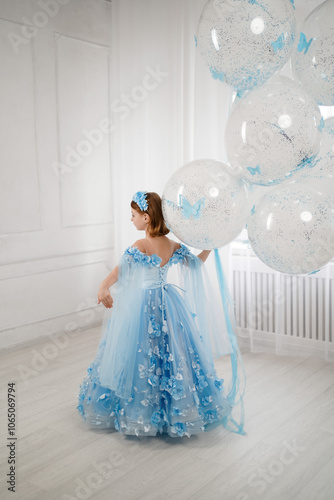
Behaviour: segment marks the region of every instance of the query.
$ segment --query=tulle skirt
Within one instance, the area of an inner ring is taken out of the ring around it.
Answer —
[[[194,317],[179,291],[173,286],[160,287],[142,289],[140,298],[140,312],[136,322],[135,333],[131,338],[134,344],[126,347],[134,350],[134,365],[123,369],[131,368],[131,391],[128,397],[121,397],[110,387],[103,386],[100,381],[100,373],[108,336],[113,335],[113,321],[109,320],[106,331],[101,340],[94,360],[87,369],[88,373],[80,386],[77,408],[83,419],[90,427],[115,430],[127,435],[146,436],[154,436],[158,433],[176,437],[189,436],[211,430],[219,425],[226,425],[233,406],[225,390],[224,379],[217,377],[212,356],[204,349],[199,328]],[[104,363],[104,381],[106,378],[106,363]],[[116,351],[117,355],[122,357],[122,352]]]

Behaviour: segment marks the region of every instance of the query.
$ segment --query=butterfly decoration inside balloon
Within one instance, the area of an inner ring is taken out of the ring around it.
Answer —
[[[248,167],[247,168],[251,174],[251,175],[255,175],[257,172],[260,176],[261,174],[260,166],[258,165],[257,164],[256,168]]]
[[[210,72],[213,78],[222,82],[224,82],[224,78],[225,76],[223,72],[219,72],[215,67],[210,67]]]
[[[300,38],[298,46],[298,51],[301,52],[304,50],[304,54],[306,54],[313,40],[313,38],[310,39],[308,43],[306,36],[302,31],[300,34]]]
[[[278,53],[278,51],[283,49],[285,44],[285,41],[284,34],[282,33],[275,42],[271,42],[272,47],[273,47],[275,53]]]
[[[178,205],[173,202],[169,200],[166,200],[166,203],[174,209],[181,209],[181,214],[184,219],[188,220],[192,217],[194,220],[198,220],[202,215],[205,204],[205,197],[203,197],[196,202],[192,205],[187,199],[187,198],[180,193],[179,198]]]

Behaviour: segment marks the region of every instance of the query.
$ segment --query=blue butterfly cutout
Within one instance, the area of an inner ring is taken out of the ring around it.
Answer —
[[[186,219],[190,219],[190,217],[193,217],[193,219],[199,219],[201,216],[204,208],[205,202],[205,197],[203,197],[199,200],[193,205],[191,205],[187,199],[182,195],[180,193],[179,198],[179,204],[181,208],[181,212],[183,217]]]
[[[306,36],[302,31],[300,34],[300,38],[298,46],[298,51],[301,52],[304,50],[304,54],[306,54],[313,40],[313,38],[312,37],[308,43],[307,40]]]
[[[275,53],[276,53],[280,50],[284,48],[284,34],[282,33],[277,39],[275,42],[271,42],[271,44],[274,49]]]
[[[224,82],[224,77],[225,77],[224,73],[220,72],[215,68],[214,67],[210,67],[210,72],[213,78],[222,81],[220,82]]]
[[[256,168],[248,167],[247,168],[251,174],[251,175],[255,175],[257,173],[261,175],[261,173],[259,165],[258,164]]]

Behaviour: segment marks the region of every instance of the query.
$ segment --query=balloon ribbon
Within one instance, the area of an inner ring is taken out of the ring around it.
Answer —
[[[243,428],[244,424],[244,409],[243,396],[245,391],[246,381],[244,366],[234,330],[236,330],[236,323],[234,314],[234,310],[230,317],[228,304],[229,302],[233,309],[233,300],[229,291],[226,279],[224,273],[218,249],[214,249],[216,269],[220,292],[224,310],[226,326],[228,333],[232,349],[231,357],[232,375],[232,386],[226,399],[234,406],[240,403],[241,407],[241,415],[239,425],[229,414],[229,417],[224,417],[223,422],[224,426],[231,431],[243,435],[247,434],[246,433]],[[240,394],[239,386],[238,363],[239,358],[239,364],[242,370],[245,384],[242,394]],[[228,423],[227,423],[229,419],[235,426],[237,430],[234,430]],[[236,393],[239,392],[239,401],[235,402]],[[233,324],[232,326],[231,316],[233,320]]]

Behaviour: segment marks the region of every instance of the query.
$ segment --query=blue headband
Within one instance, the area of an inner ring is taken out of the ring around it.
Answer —
[[[145,211],[148,209],[148,205],[146,197],[147,192],[145,191],[139,191],[135,193],[132,199],[132,201],[133,201],[137,204],[141,211]]]

